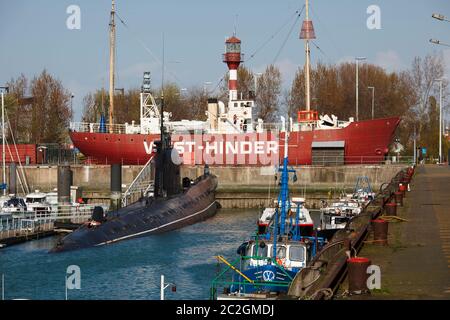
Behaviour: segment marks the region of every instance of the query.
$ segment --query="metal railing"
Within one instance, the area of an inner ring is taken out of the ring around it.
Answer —
[[[363,155],[359,156],[343,156],[335,155],[331,156],[323,155],[317,155],[312,157],[312,164],[318,166],[338,166],[343,164],[346,165],[368,165],[375,164],[379,165],[402,164],[413,164],[415,159],[411,156],[390,156],[386,158],[382,156],[367,156]],[[294,156],[289,158],[290,165],[308,165],[302,161],[300,161]],[[290,147],[294,147],[292,144]]]
[[[104,205],[92,204],[88,204],[86,205],[61,205],[50,210],[26,211],[18,211],[13,213],[9,216],[4,215],[0,217],[0,240],[2,239],[14,237],[26,234],[44,231],[49,231],[53,230],[53,225],[55,221],[69,221],[75,224],[81,224],[88,221],[92,217],[92,212],[95,206],[101,206],[107,209]]]
[[[70,122],[70,130],[75,132],[92,133],[108,133],[125,134],[126,132],[126,125],[124,124],[111,124],[113,125],[107,124],[102,125],[98,123],[74,122]]]
[[[138,200],[138,198],[142,196],[147,194],[153,186],[152,164],[154,155],[147,161],[147,162],[125,192],[123,193],[122,200],[122,207],[127,206],[128,204]]]
[[[256,288],[269,287],[284,287],[288,288],[290,284],[293,279],[275,259],[268,257],[250,256],[246,256],[240,257],[236,259],[230,263],[220,256],[218,256],[218,261],[226,264],[226,268],[218,273],[215,278],[211,282],[210,295],[210,299],[213,300],[217,299],[218,287],[235,286],[239,287],[252,286]],[[247,260],[253,259],[266,261],[271,263],[275,266],[279,267],[282,272],[288,277],[289,281],[272,281],[256,280],[252,280],[246,277],[240,270],[238,266],[240,259]],[[225,279],[234,273],[237,274],[241,280],[239,281]],[[244,290],[239,293],[245,294]]]

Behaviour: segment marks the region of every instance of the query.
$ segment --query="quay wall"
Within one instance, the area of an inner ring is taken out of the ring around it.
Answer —
[[[349,193],[354,186],[358,176],[367,176],[373,189],[377,191],[381,184],[391,180],[404,165],[390,165],[354,165],[325,167],[321,166],[307,166],[295,167],[297,174],[297,182],[290,180],[291,188],[296,195],[300,196],[304,195],[316,205],[319,200],[325,196],[336,195],[344,189]],[[275,167],[210,167],[210,171],[218,176],[219,185],[217,197],[224,208],[250,208],[266,206],[277,193],[278,180],[275,180]],[[73,184],[81,189],[83,197],[93,200],[90,202],[109,202],[110,178],[110,166],[104,165],[74,165],[70,167],[73,172]],[[52,191],[57,185],[57,166],[26,166],[17,170],[23,170],[30,190]],[[122,181],[124,190],[129,185],[140,171],[143,166],[122,166]],[[182,177],[188,177],[193,179],[203,173],[204,168],[199,166],[182,166],[181,171]],[[19,179],[17,179],[17,188],[20,194]]]

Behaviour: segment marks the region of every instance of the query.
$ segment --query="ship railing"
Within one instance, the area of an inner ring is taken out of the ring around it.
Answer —
[[[263,123],[262,126],[262,131],[269,131],[273,132],[278,133],[281,131],[282,131],[283,127],[281,123]],[[261,125],[257,125],[257,129],[261,129]]]
[[[312,162],[309,164],[303,161],[299,161],[295,156],[289,157],[289,164],[295,166],[302,165],[325,166],[357,165],[402,165],[406,164],[406,165],[414,163],[414,157],[410,156],[389,156],[385,157],[381,156],[372,156],[362,155],[360,156],[356,155],[352,156],[332,155],[317,154],[312,156]],[[294,148],[297,146],[293,145],[290,147]]]
[[[243,287],[250,285],[256,288],[261,287],[284,287],[288,288],[293,279],[289,274],[285,272],[283,267],[274,259],[270,257],[250,256],[243,256],[236,259],[231,263],[226,260],[222,256],[217,256],[219,262],[225,263],[226,267],[224,270],[218,272],[217,276],[212,280],[211,284],[210,295],[210,299],[213,300],[217,299],[217,287],[228,287],[232,286]],[[252,280],[243,275],[239,267],[241,258],[243,260],[248,260],[252,259],[257,260],[265,260],[279,267],[288,277],[291,281],[272,281],[256,280]],[[238,274],[242,280],[239,281],[229,280],[225,277],[230,277],[230,272]]]
[[[94,123],[80,122],[71,122],[70,125],[70,130],[74,132],[91,133],[108,133],[123,134],[127,133],[127,126],[124,124],[111,124],[113,125],[107,124]]]
[[[142,196],[146,195],[150,191],[153,186],[152,164],[154,156],[153,154],[150,158],[123,194],[122,199],[122,207],[126,206],[131,203],[138,200]]]
[[[6,216],[0,217],[0,239],[4,239],[14,237],[18,235],[24,235],[28,233],[32,233],[53,230],[55,221],[68,221],[75,224],[81,224],[91,219],[94,207],[98,206],[102,206],[106,213],[107,207],[99,204],[78,204],[76,205],[59,205],[54,207],[49,210],[37,210],[32,212],[28,211],[17,211],[12,214],[12,216]]]

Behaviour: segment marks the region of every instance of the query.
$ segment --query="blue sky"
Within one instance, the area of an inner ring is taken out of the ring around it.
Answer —
[[[162,0],[156,1],[132,0],[116,0],[118,13],[128,25],[127,29],[117,20],[117,88],[136,87],[140,85],[143,71],[152,70],[154,86],[161,83],[161,64],[140,44],[141,40],[160,62],[162,55],[162,34],[165,34],[165,58],[167,65],[166,80],[177,82],[181,87],[203,86],[204,82],[212,82],[211,90],[227,70],[221,59],[225,38],[231,35],[236,24],[237,35],[242,41],[242,50],[248,57],[274,34],[283,24],[287,25],[245,65],[257,73],[274,61],[281,69],[285,86],[289,85],[297,68],[304,63],[303,43],[298,39],[300,26],[298,22],[280,54],[276,56],[295,19],[291,18],[297,9],[303,6],[304,0]],[[110,0],[0,0],[0,85],[22,73],[30,77],[46,69],[61,80],[65,86],[74,93],[75,120],[80,118],[83,96],[90,91],[108,84],[108,29]],[[408,68],[414,56],[424,56],[429,53],[442,51],[447,62],[450,76],[450,51],[444,47],[432,45],[427,41],[432,37],[450,44],[450,23],[441,22],[431,18],[432,12],[438,12],[450,17],[450,0],[311,0],[311,17],[314,22],[317,38],[316,42],[324,53],[312,48],[312,62],[336,63],[351,60],[356,56],[366,56],[370,63],[378,64],[390,71]],[[65,11],[69,5],[78,5],[81,10],[81,30],[70,30],[65,26],[68,15]],[[381,30],[369,30],[365,23],[369,16],[366,11],[369,5],[378,5],[381,10]]]

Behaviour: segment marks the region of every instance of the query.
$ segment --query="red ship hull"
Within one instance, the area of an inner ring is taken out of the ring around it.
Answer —
[[[172,139],[175,146],[180,152],[184,164],[193,165],[197,164],[224,165],[270,165],[277,164],[284,154],[283,142],[278,143],[278,138],[283,139],[284,133],[279,136],[274,132],[267,132],[263,133],[217,134],[193,134],[189,135],[173,134]],[[399,117],[353,122],[344,128],[336,129],[291,132],[289,138],[289,162],[293,165],[312,165],[312,148],[313,142],[334,142],[339,141],[343,143],[345,164],[376,163],[383,161],[400,120]],[[71,131],[70,136],[74,145],[82,153],[97,163],[119,163],[131,165],[144,164],[148,161],[153,150],[153,142],[160,139],[158,134],[143,135],[139,134],[120,134],[80,132]]]

